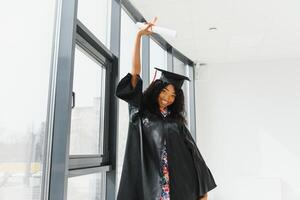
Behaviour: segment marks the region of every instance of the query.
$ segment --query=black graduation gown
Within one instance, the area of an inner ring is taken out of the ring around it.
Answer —
[[[168,162],[170,181],[170,200],[197,200],[207,192],[216,187],[214,179],[209,169],[206,165],[189,131],[184,124],[178,122],[167,117],[165,118],[141,109],[142,95],[142,81],[140,77],[134,90],[131,85],[131,79],[132,75],[129,72],[119,83],[117,87],[116,94],[118,97],[128,102],[129,106],[129,127],[123,167],[117,199],[118,200],[159,200],[161,193],[161,187],[159,182],[162,175],[161,168],[161,151],[165,141],[166,143],[168,158]]]

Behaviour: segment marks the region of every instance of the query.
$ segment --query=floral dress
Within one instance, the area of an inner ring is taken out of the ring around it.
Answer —
[[[164,142],[164,145],[161,151],[161,164],[162,176],[160,181],[161,189],[162,189],[161,193],[160,200],[170,200],[170,193],[169,176],[168,162],[167,155],[166,142]],[[161,111],[162,115],[165,117],[170,113],[167,111]]]

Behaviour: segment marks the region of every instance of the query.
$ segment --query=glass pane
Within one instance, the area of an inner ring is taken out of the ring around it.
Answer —
[[[103,121],[104,100],[105,70],[101,65],[86,55],[83,50],[81,50],[77,47],[75,51],[74,76],[73,83],[73,91],[75,94],[75,106],[72,110],[71,125],[70,148],[70,154],[95,154],[102,153]]]
[[[154,41],[151,38],[150,41],[150,78],[150,82],[152,82],[154,78],[155,70],[154,68],[157,67],[162,69],[167,70],[167,52]],[[161,72],[157,71],[156,78],[156,79],[160,77],[161,76]]]
[[[110,20],[111,0],[79,0],[78,3],[78,9],[77,18],[104,44],[108,47],[109,47],[110,25]]]
[[[175,57],[173,57],[174,67],[174,72],[182,75],[187,76],[186,65],[181,61]]]
[[[7,31],[2,31],[0,39],[1,46],[0,51],[1,56],[0,63],[0,152],[0,200],[39,200],[41,197],[43,169],[46,128],[46,120],[48,101],[48,95],[52,48],[53,32],[55,13],[55,6],[56,2],[52,0],[46,0],[44,1],[19,1],[17,6],[15,1],[8,1],[0,5],[0,22]]]
[[[98,174],[93,174],[75,177],[69,178],[68,181],[68,186],[67,199],[70,200],[104,200],[105,198],[105,186],[106,182],[105,177],[105,173],[96,173]]]
[[[121,29],[120,64],[120,78],[122,78],[129,72],[131,72],[132,60],[132,55],[136,34],[138,30],[131,18],[130,18],[122,8],[121,15]],[[119,120],[118,129],[119,129],[118,133],[117,166],[117,187],[118,185],[120,176],[122,168],[126,142],[127,138],[128,120],[128,106],[126,102],[119,100],[119,116],[118,122]]]
[[[191,66],[187,66],[189,71],[189,77],[191,81],[189,83],[188,81],[189,92],[189,96],[188,94],[189,99],[188,99],[190,107],[189,110],[190,114],[188,115],[189,121],[188,119],[189,124],[189,128],[193,137],[195,138],[196,131],[196,127],[195,110],[195,100],[194,83],[194,68]]]

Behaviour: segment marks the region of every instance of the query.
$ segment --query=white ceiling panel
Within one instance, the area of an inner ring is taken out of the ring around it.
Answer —
[[[158,26],[162,26],[173,29],[177,31],[177,36],[175,39],[169,38],[164,38],[184,54],[193,60],[207,63],[224,62],[256,61],[261,60],[296,59],[300,59],[300,24],[298,21],[300,18],[300,1],[294,0],[221,0],[165,0],[161,1],[155,0],[132,0],[133,5],[138,9],[147,20],[149,20],[156,16],[158,17]],[[216,30],[208,30],[212,27],[218,28]]]

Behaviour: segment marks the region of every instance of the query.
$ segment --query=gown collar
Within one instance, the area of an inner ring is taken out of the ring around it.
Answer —
[[[160,108],[160,111],[163,117],[167,117],[170,113],[171,112],[167,109],[165,110],[161,110]]]

